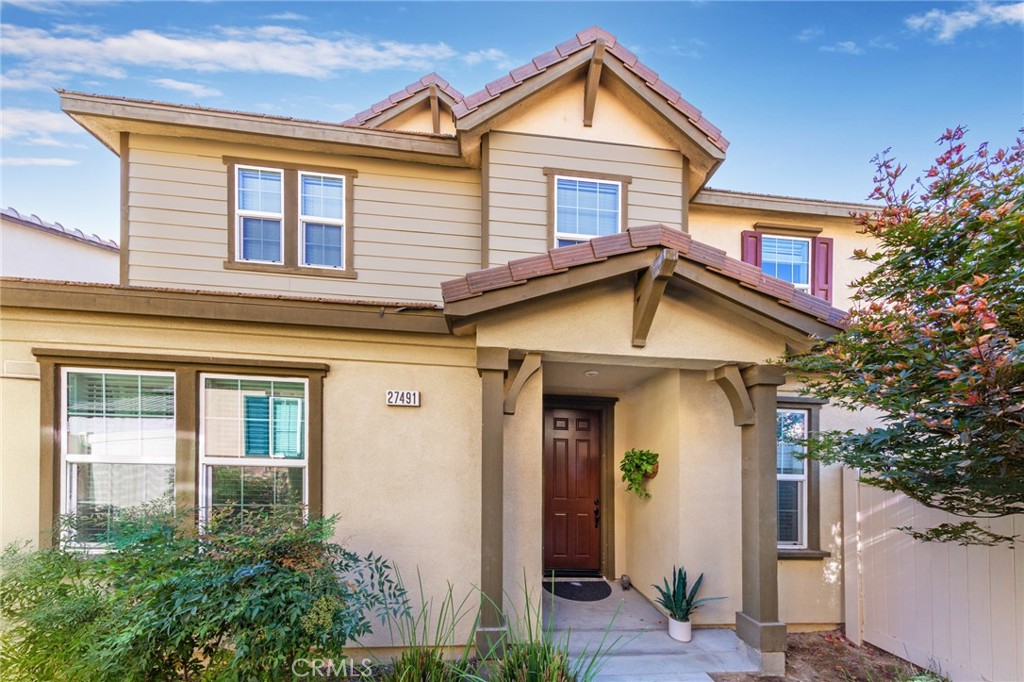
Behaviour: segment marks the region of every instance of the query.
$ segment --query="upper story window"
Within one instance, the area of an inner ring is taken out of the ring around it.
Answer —
[[[595,237],[618,233],[626,226],[627,188],[631,181],[630,177],[560,170],[545,168],[544,173],[549,177],[549,231],[552,245],[556,247],[568,246],[586,241]]]
[[[343,267],[345,220],[344,210],[345,200],[345,177],[300,173],[300,218],[302,242],[302,264],[306,266],[339,268]]]
[[[567,246],[590,238],[617,233],[621,228],[621,184],[617,182],[590,180],[569,177],[557,176],[555,180],[556,192],[555,238],[557,246]]]
[[[790,282],[797,288],[830,302],[832,301],[833,239],[816,236],[820,230],[813,228],[802,229],[779,226],[758,226],[757,230],[742,232],[742,259],[746,262],[759,266],[765,274]]]
[[[283,263],[282,257],[284,237],[283,200],[283,171],[239,166],[237,180],[238,195],[237,204],[237,218],[238,240],[242,247],[240,260],[270,263]]]
[[[354,278],[352,243],[352,217],[351,186],[355,171],[225,158],[231,177],[229,223],[229,258],[224,264],[225,269],[251,270],[274,273]]]

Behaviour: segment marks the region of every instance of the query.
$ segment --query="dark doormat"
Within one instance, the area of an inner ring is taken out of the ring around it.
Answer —
[[[574,580],[570,581],[560,580],[556,581],[544,580],[543,585],[544,589],[562,598],[577,601],[598,601],[606,598],[611,595],[612,589],[610,585],[603,580]]]

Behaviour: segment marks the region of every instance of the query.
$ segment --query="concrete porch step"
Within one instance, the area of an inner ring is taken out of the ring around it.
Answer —
[[[598,675],[594,678],[594,682],[714,682],[707,673],[700,672],[695,673],[666,673],[646,674]]]

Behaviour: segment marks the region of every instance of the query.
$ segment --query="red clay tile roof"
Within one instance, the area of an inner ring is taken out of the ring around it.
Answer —
[[[435,72],[431,72],[417,81],[407,86],[403,89],[376,103],[369,108],[356,114],[351,118],[343,122],[342,125],[349,126],[362,126],[367,121],[392,108],[401,102],[427,89],[431,85],[437,85],[438,89],[453,99],[456,103],[460,103],[464,98],[463,94],[452,86]]]
[[[694,240],[689,234],[658,224],[631,228],[619,234],[598,237],[576,245],[552,249],[545,254],[514,260],[506,264],[470,273],[464,277],[441,283],[443,299],[446,304],[479,296],[489,291],[522,284],[528,280],[564,272],[573,267],[595,263],[620,254],[640,251],[652,247],[663,247],[677,250],[681,258],[700,264],[709,270],[736,281],[782,304],[811,316],[838,329],[843,327],[847,313],[831,306],[828,302],[797,289],[790,283],[764,274],[758,267],[727,256],[725,251]]]
[[[489,83],[482,89],[465,97],[454,107],[453,112],[456,119],[463,117],[487,102],[516,87],[524,81],[541,73],[550,66],[564,60],[573,54],[600,40],[607,45],[606,54],[614,55],[627,68],[643,79],[649,88],[661,96],[707,136],[711,143],[724,152],[730,144],[721,134],[721,130],[704,118],[698,109],[681,97],[680,93],[659,78],[658,74],[640,62],[635,55],[618,42],[615,36],[595,26],[580,32],[575,37],[536,57],[526,64],[511,70],[509,74]]]

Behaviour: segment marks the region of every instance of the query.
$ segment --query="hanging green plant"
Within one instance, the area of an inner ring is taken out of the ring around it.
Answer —
[[[658,470],[658,462],[659,454],[648,450],[631,449],[625,453],[619,467],[623,474],[621,480],[627,484],[627,492],[634,492],[641,499],[648,499],[652,496],[646,487],[646,481],[655,476]]]

